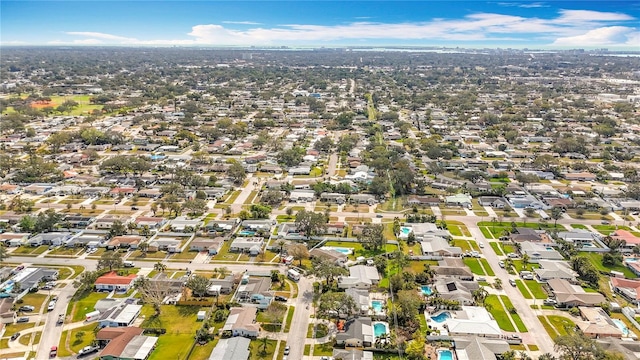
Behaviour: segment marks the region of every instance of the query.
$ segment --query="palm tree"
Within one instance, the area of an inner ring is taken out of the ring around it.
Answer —
[[[133,221],[132,221],[127,224],[127,227],[130,233],[134,231],[133,230],[137,229],[137,224]]]
[[[282,240],[279,240],[277,243],[278,246],[280,250],[280,255],[284,254],[283,253],[283,249],[285,244],[286,246],[286,241]]]
[[[502,280],[500,278],[496,278],[495,281],[495,285],[496,289],[501,289],[502,287]]]
[[[475,302],[480,305],[484,305],[484,302],[488,294],[487,290],[482,287],[480,287],[472,292],[472,296]]]
[[[231,273],[228,268],[224,267],[222,267],[218,269],[219,275],[220,273],[220,278],[225,278]]]
[[[138,247],[138,248],[142,253],[142,254],[146,255],[147,251],[148,251],[149,245],[147,242],[142,242]]]
[[[522,260],[523,270],[526,270],[527,265],[528,265],[530,260],[530,256],[526,253],[525,252],[522,256]]]
[[[154,270],[155,270],[162,273],[167,269],[167,266],[161,262],[158,261],[155,265],[154,263]]]

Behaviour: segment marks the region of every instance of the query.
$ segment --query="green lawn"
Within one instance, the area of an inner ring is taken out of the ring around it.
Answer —
[[[537,299],[545,299],[548,297],[547,293],[543,289],[542,285],[535,280],[524,280],[524,282],[530,291],[533,296]]]
[[[478,259],[482,264],[486,273],[486,275],[491,276],[495,276],[495,274],[488,262],[485,258],[482,258]]]
[[[555,329],[548,321],[546,316],[540,315],[537,317],[547,332],[549,336],[551,339],[555,339],[558,335],[558,334]]]
[[[516,259],[512,260],[515,270],[518,272],[523,271],[521,270],[534,271],[532,270],[540,267],[540,264],[528,263],[526,267],[527,268],[523,267],[523,263],[522,260],[521,260]]]
[[[219,339],[214,340],[209,342],[204,345],[198,345],[197,343],[189,357],[189,360],[208,360],[213,350],[217,344]]]
[[[81,299],[70,302],[68,306],[67,315],[71,314],[71,322],[76,322],[84,320],[87,313],[94,311],[94,307],[98,300],[105,299],[109,293],[103,292],[92,292],[88,294],[88,295]]]
[[[497,295],[489,295],[485,300],[485,304],[490,305],[488,310],[496,321],[501,329],[505,331],[515,332],[516,331],[511,322],[509,316],[506,312],[504,308],[498,299]]]
[[[571,224],[571,227],[575,229],[584,229],[586,230],[587,228],[588,227],[582,224]]]
[[[453,246],[459,247],[461,248],[463,252],[468,251],[477,250],[477,244],[474,242],[469,241],[461,239],[454,239],[453,242]]]
[[[515,280],[517,287],[524,297],[526,299],[533,299],[533,297],[528,289],[525,285],[522,280],[518,279]]]
[[[72,352],[77,353],[84,347],[90,345],[95,339],[94,330],[98,324],[94,323],[82,327],[71,330],[68,336],[70,336],[69,342]],[[81,332],[84,332],[84,336],[78,337],[76,335]]]
[[[447,228],[452,235],[453,237],[460,236],[471,237],[471,234],[467,228],[462,222],[456,221],[446,221]]]
[[[592,225],[593,228],[599,232],[604,235],[608,235],[616,231],[617,230],[625,230],[629,231],[631,230],[628,226],[612,225]]]
[[[180,359],[186,356],[186,354],[194,340],[195,333],[202,324],[196,321],[196,313],[204,308],[197,306],[184,306],[162,305],[160,317],[147,317],[140,327],[147,328],[166,328],[166,334],[159,336],[156,348],[149,358],[150,360],[173,359]]]
[[[19,306],[26,305],[30,305],[35,307],[37,313],[40,309],[41,309],[42,305],[46,300],[48,297],[48,295],[36,293],[28,293],[22,298],[23,302]]]
[[[251,340],[250,345],[250,355],[249,359],[252,360],[272,359],[274,354],[277,343],[277,340],[266,340],[266,348],[265,345],[265,341],[261,339],[257,339],[255,340]],[[170,357],[164,357],[164,359],[168,359]]]
[[[515,314],[512,313],[511,316],[518,329],[519,332],[526,332],[528,331],[526,327],[517,313]],[[502,301],[505,305],[507,309],[514,308],[514,307],[509,298],[505,295],[500,295]]]
[[[285,325],[284,332],[289,332],[291,326],[292,320],[295,310],[295,306],[290,306],[287,313],[286,318],[286,323]]]
[[[567,335],[568,331],[573,331],[576,325],[573,321],[563,316],[554,315],[550,315],[546,318],[560,336]]]
[[[625,277],[634,279],[638,277],[630,269],[625,266],[621,264],[620,265],[606,266],[602,264],[602,254],[595,253],[589,252],[581,252],[579,256],[585,256],[591,259],[592,264],[599,270],[606,272],[615,271],[622,272],[625,276]]]
[[[486,227],[482,226],[483,227],[479,227],[481,232],[482,232],[483,236],[487,239],[495,239],[495,238],[492,234],[490,230]]]
[[[499,243],[497,242],[491,241],[493,242],[489,242],[489,244],[495,253],[499,256],[503,256],[504,254],[502,250],[499,245]]]
[[[474,258],[464,258],[463,261],[465,265],[469,267],[473,274],[480,275],[486,275],[479,262],[478,259]]]
[[[313,354],[315,356],[331,356],[333,353],[333,345],[330,341],[329,343],[319,344],[315,344]]]

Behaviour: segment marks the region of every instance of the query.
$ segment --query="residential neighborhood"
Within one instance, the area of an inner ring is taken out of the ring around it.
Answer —
[[[543,359],[640,359],[640,205],[638,128],[640,96],[639,58],[592,51],[459,50],[455,53],[340,49],[311,51],[255,49],[232,50],[148,48],[148,59],[138,50],[32,48],[2,48],[0,106],[0,359],[228,359],[239,360],[416,359],[450,360]]]

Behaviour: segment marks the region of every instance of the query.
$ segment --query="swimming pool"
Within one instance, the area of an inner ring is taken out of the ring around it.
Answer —
[[[451,351],[449,350],[439,350],[438,353],[438,360],[453,360],[453,355]]]
[[[251,236],[255,235],[256,232],[254,231],[243,230],[238,232],[238,235],[243,236]]]
[[[382,301],[378,300],[371,300],[371,306],[373,309],[374,313],[378,314],[382,314],[382,305],[383,305]]]
[[[616,325],[622,332],[624,337],[628,337],[629,335],[629,330],[623,321],[619,319],[612,319],[613,321]]]
[[[624,259],[624,262],[629,263],[634,262],[638,262],[639,259],[637,258],[628,258]]]
[[[433,292],[430,286],[429,286],[423,285],[425,286],[421,286],[421,290],[422,294],[426,295],[428,296],[432,294]]]
[[[412,230],[412,228],[408,227],[401,227],[400,229],[401,233],[405,235],[409,235],[409,234]]]
[[[432,316],[431,319],[438,323],[441,323],[445,321],[450,318],[451,318],[451,316],[449,312],[441,312],[441,313],[435,316]]]
[[[383,322],[376,322],[373,324],[374,334],[376,338],[389,333],[388,326],[388,324]]]
[[[320,249],[330,250],[329,249],[337,251],[345,255],[349,255],[353,254],[353,250],[352,248],[340,247],[328,246],[324,246]]]

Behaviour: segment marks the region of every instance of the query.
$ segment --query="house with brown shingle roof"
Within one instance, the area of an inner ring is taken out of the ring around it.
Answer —
[[[100,353],[100,359],[119,360],[144,360],[148,358],[151,352],[155,349],[158,338],[149,336],[142,335],[143,329],[136,327],[121,327],[117,328],[102,328],[96,335],[96,339],[102,346],[106,345]]]
[[[115,271],[112,271],[99,277],[95,282],[95,286],[96,290],[106,290],[111,291],[115,290],[120,291],[128,291],[133,285],[137,277],[137,274],[130,274],[126,276],[122,276],[118,275]]]

